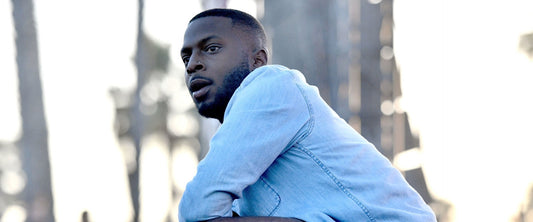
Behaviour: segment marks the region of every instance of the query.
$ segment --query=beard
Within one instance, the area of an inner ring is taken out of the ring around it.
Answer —
[[[229,102],[235,91],[240,85],[245,78],[251,72],[246,61],[244,61],[232,70],[226,74],[222,85],[216,91],[213,102],[205,104],[202,104],[197,107],[200,114],[205,117],[218,119],[221,123],[223,122],[224,114],[226,108]]]

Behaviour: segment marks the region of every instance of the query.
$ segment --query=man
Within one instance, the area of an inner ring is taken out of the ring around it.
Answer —
[[[240,11],[225,9],[213,9],[201,13],[192,18],[186,31],[181,55],[186,67],[185,79],[193,99],[201,115],[217,119],[222,123],[210,144],[210,151],[199,164],[197,174],[187,187],[180,202],[179,221],[233,220],[252,221],[435,221],[434,214],[421,198],[406,182],[398,171],[368,142],[339,117],[321,98],[316,87],[308,85],[300,72],[276,65],[267,65],[268,58],[265,33],[259,22],[251,16]]]

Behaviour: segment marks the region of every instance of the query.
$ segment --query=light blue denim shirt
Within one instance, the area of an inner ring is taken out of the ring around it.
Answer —
[[[303,75],[298,71],[275,65],[261,67],[253,71],[244,80],[231,99],[225,111],[224,122],[211,140],[209,152],[199,165],[196,176],[187,186],[180,203],[179,214],[179,221],[200,221],[224,216],[231,217],[234,210],[241,216],[270,216],[291,217],[309,221],[436,221],[435,216],[416,191],[409,186],[397,169],[366,140],[334,112],[319,95],[318,89],[306,83]]]

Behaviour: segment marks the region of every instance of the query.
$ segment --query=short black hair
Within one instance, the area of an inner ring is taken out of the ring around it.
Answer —
[[[231,18],[233,26],[237,25],[245,28],[249,31],[253,32],[260,41],[260,47],[267,49],[266,48],[266,35],[263,27],[259,21],[255,18],[249,14],[238,10],[233,9],[219,8],[214,8],[201,12],[193,17],[189,22],[189,24],[195,20],[201,18],[214,16],[215,17],[222,17]]]

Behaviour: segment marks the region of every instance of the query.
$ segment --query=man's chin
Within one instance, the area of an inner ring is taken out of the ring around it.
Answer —
[[[212,107],[207,104],[203,103],[199,103],[198,105],[197,103],[197,109],[200,115],[209,118],[214,118],[215,114],[215,113]]]
[[[204,103],[206,102],[197,104],[197,108],[200,115],[207,118],[215,118],[222,122],[222,120],[224,113],[225,107],[219,106],[221,104],[213,103]]]
[[[198,110],[200,115],[207,118],[214,118],[212,115],[212,113],[206,110],[200,109]]]

